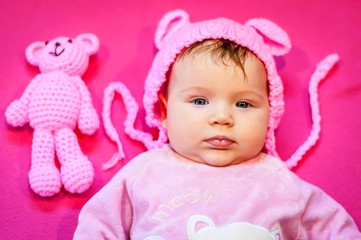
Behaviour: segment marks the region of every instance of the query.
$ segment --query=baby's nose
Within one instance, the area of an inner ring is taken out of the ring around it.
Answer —
[[[213,125],[229,126],[233,126],[234,124],[234,119],[230,110],[225,107],[224,107],[214,112],[210,118],[210,124]]]

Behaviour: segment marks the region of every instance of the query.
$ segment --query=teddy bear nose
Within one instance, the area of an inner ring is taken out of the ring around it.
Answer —
[[[55,45],[57,47],[59,47],[61,44],[58,42],[56,42]]]

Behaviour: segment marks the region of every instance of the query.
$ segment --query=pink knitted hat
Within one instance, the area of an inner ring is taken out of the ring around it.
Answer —
[[[275,130],[278,126],[284,111],[283,84],[278,74],[273,56],[280,56],[289,52],[291,45],[288,35],[281,28],[271,21],[259,18],[247,21],[244,25],[228,19],[221,18],[193,23],[189,22],[189,16],[184,10],[175,10],[166,14],[159,23],[155,36],[155,43],[158,50],[149,73],[145,82],[145,92],[143,100],[146,116],[147,126],[159,129],[159,137],[154,141],[151,135],[134,129],[133,125],[138,108],[137,104],[124,85],[120,83],[111,83],[105,91],[103,116],[105,129],[112,140],[118,142],[119,153],[104,167],[108,168],[114,165],[120,157],[124,156],[118,136],[110,121],[110,107],[115,91],[123,95],[124,101],[128,112],[128,116],[125,122],[125,130],[130,137],[143,142],[148,149],[160,147],[168,141],[165,129],[161,125],[161,117],[157,109],[159,92],[166,81],[167,73],[179,54],[194,43],[208,39],[226,39],[247,48],[252,52],[263,62],[266,69],[269,87],[270,116],[268,126],[268,130],[265,147],[269,154],[279,157],[276,150]],[[323,79],[339,58],[335,53],[325,58],[319,65],[311,78],[310,87],[310,93],[313,124],[312,130],[308,139],[286,162],[288,167],[294,167],[309,148],[313,146],[319,137],[320,127],[320,119],[317,95],[318,82]]]

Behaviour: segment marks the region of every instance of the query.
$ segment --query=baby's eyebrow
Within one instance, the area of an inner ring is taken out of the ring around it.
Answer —
[[[254,95],[262,99],[263,99],[267,98],[268,100],[268,96],[264,96],[260,93],[258,91],[252,90],[242,90],[244,91],[239,91],[238,94],[241,95],[245,95],[249,94]]]
[[[208,91],[210,91],[205,88],[200,86],[191,86],[193,87],[189,87],[181,90],[181,94],[182,93],[194,92],[192,91],[197,92],[204,91],[202,92]]]

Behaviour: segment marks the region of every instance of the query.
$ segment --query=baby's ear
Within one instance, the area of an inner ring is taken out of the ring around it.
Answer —
[[[189,21],[189,17],[188,13],[183,10],[175,10],[165,14],[161,19],[158,25],[155,36],[155,44],[158,49],[160,49],[165,38],[170,35],[172,34],[185,24],[190,22]]]
[[[26,58],[29,63],[34,66],[39,66],[40,61],[42,52],[46,45],[45,42],[41,42],[39,41],[31,44],[27,47],[25,52]]]
[[[290,51],[291,47],[291,43],[289,38],[286,32],[281,28],[277,25],[271,21],[266,19],[259,18],[257,19],[252,19],[246,22],[246,26],[250,27],[255,29],[258,34],[262,36],[265,44],[269,49],[273,56],[279,56],[284,55]]]
[[[88,55],[92,55],[96,53],[98,51],[99,47],[99,40],[97,36],[93,34],[89,33],[85,33],[87,34],[81,34],[76,37],[76,40],[81,44],[88,54]]]
[[[158,95],[159,100],[158,103],[161,116],[161,124],[164,129],[167,129],[166,121],[167,115],[167,100],[166,96],[162,93]]]

